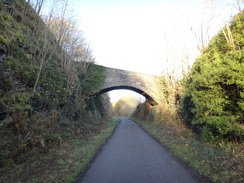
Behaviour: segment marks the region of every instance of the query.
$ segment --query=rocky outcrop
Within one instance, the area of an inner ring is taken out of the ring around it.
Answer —
[[[12,0],[2,0],[2,3],[7,5],[10,6],[13,4]]]

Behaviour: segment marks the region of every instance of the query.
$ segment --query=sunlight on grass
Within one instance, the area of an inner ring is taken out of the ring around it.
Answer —
[[[160,126],[155,124],[151,122],[141,121],[136,121],[153,136],[161,142],[165,146],[169,149],[178,157],[188,164],[190,166],[197,170],[199,174],[208,177],[214,181],[219,182],[226,182],[239,183],[244,181],[244,175],[243,171],[244,165],[244,158],[243,154],[244,150],[244,144],[232,143],[226,143],[214,144],[206,143],[199,141],[193,133],[188,129],[187,129],[180,124],[174,123],[164,123]]]

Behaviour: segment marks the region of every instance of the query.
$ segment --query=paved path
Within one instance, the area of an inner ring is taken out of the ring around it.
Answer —
[[[121,118],[121,121],[114,133],[110,138],[96,158],[80,183],[204,183],[208,182],[207,181],[198,176],[195,172],[186,167],[171,155],[168,150],[163,147],[134,122],[126,118]]]

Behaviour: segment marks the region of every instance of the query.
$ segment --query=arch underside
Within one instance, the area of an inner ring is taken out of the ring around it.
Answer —
[[[129,86],[125,86],[123,85],[121,86],[115,86],[102,89],[98,92],[99,95],[113,90],[124,89],[130,90],[138,93],[144,96],[151,105],[153,106],[158,104],[153,98],[142,90],[139,89],[134,87]]]

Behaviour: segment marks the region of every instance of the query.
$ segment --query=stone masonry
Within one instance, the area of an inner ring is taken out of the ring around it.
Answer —
[[[134,91],[144,96],[151,105],[156,105],[157,103],[157,98],[158,76],[157,76],[141,73],[130,71],[106,67],[106,78],[99,92],[97,93],[101,94],[110,91],[118,89],[126,89]]]

